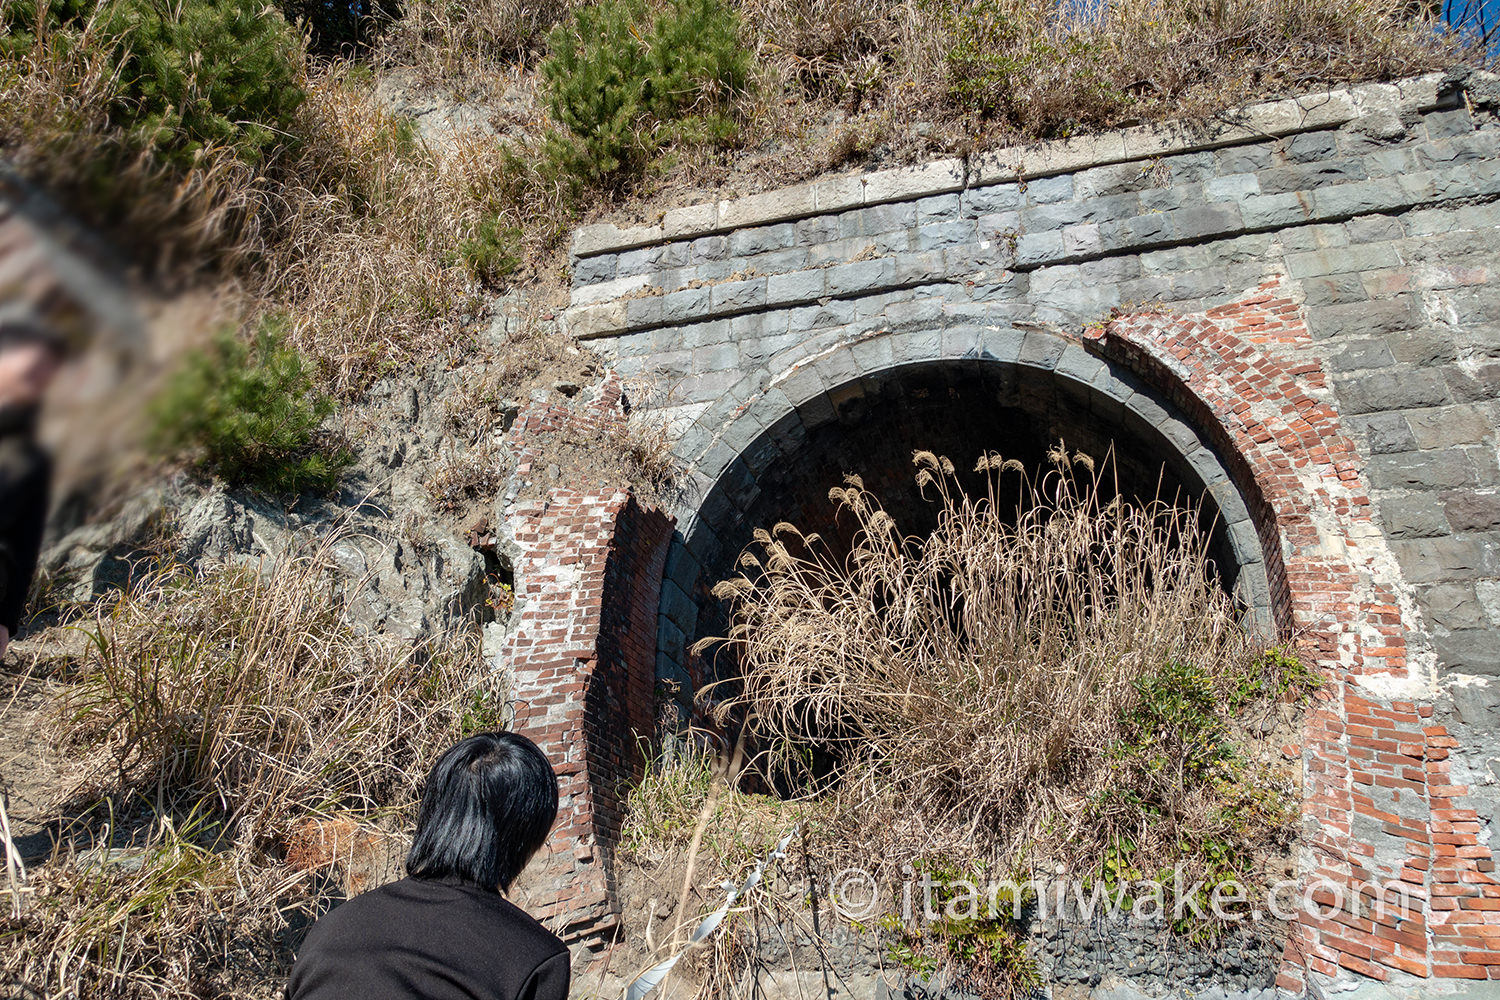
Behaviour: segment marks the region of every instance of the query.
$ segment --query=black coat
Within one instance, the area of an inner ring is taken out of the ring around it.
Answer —
[[[567,1000],[570,972],[569,953],[559,939],[497,892],[482,890],[456,882],[407,878],[349,899],[320,919],[310,931],[300,951],[285,992],[286,1000]]]
[[[47,513],[51,468],[50,460],[34,439],[35,409],[0,411],[0,623],[14,636],[23,615],[40,548]]]

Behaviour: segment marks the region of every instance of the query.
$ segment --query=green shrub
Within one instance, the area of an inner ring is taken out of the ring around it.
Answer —
[[[171,4],[147,0],[128,0],[110,8],[108,24],[123,38],[123,93],[113,116],[143,141],[182,162],[190,162],[194,151],[209,143],[236,147],[247,162],[256,162],[283,137],[305,96],[300,84],[302,65],[298,39],[283,19],[254,0],[182,0]]]
[[[550,40],[551,54],[541,67],[549,110],[561,128],[550,135],[545,150],[561,179],[577,187],[617,185],[641,174],[663,148],[674,142],[725,142],[734,136],[735,127],[726,110],[749,85],[750,56],[742,43],[738,15],[719,0],[672,0],[652,19],[643,0],[609,0],[576,11],[570,21],[553,30]]]
[[[81,44],[112,46],[111,60],[120,73],[109,119],[138,145],[152,149],[182,166],[190,165],[197,150],[210,143],[234,148],[246,162],[256,163],[285,136],[303,99],[301,46],[298,37],[282,17],[252,0],[118,0],[101,4],[90,0],[49,0],[41,19],[35,0],[6,3],[1,21],[7,29],[0,55],[17,59],[32,47],[36,29],[74,33]]]
[[[1235,721],[1239,713],[1263,714],[1279,701],[1301,699],[1320,682],[1295,656],[1275,647],[1217,678],[1202,668],[1175,660],[1136,681],[1137,703],[1122,716],[1121,735],[1113,747],[1114,777],[1090,802],[1091,820],[1123,829],[1174,831],[1176,861],[1190,870],[1198,885],[1195,895],[1167,899],[1175,913],[1177,902],[1205,911],[1216,887],[1229,884],[1252,885],[1268,881],[1263,866],[1269,854],[1292,838],[1297,811],[1295,798],[1271,768],[1246,753],[1244,725]],[[1118,836],[1091,876],[1102,881],[1109,895],[1134,906],[1131,884],[1144,878],[1149,863],[1135,838]],[[1173,919],[1173,930],[1199,938],[1211,938],[1223,928],[1218,922],[1189,915]],[[1155,874],[1162,884],[1178,885],[1164,867]]]
[[[1160,772],[1180,769],[1183,781],[1196,783],[1207,779],[1216,765],[1232,756],[1233,750],[1227,725],[1218,713],[1218,703],[1213,676],[1200,668],[1174,661],[1134,682],[1140,701],[1124,717],[1122,748],[1151,771]]]
[[[63,27],[74,28],[82,25],[96,5],[94,0],[48,0],[44,6],[33,0],[0,0],[0,58],[19,59],[32,48],[38,30],[53,31]]]
[[[327,491],[333,487],[352,456],[324,440],[318,427],[333,411],[333,400],[315,387],[309,368],[297,351],[284,345],[276,323],[264,322],[251,344],[225,330],[205,350],[194,352],[152,405],[153,443],[162,454],[189,461],[200,470],[217,475],[234,485],[253,485],[282,495]]]
[[[466,265],[477,278],[496,285],[517,269],[521,262],[523,232],[520,227],[506,224],[499,217],[491,217],[483,222],[473,237],[459,243],[459,254]]]

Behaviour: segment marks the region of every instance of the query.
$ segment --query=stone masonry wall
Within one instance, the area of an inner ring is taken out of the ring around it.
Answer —
[[[1073,385],[1103,421],[1130,420],[1156,431],[1166,459],[1190,468],[1244,533],[1233,545],[1241,564],[1258,566],[1276,616],[1330,679],[1293,754],[1304,761],[1304,877],[1347,886],[1395,880],[1409,888],[1409,904],[1376,916],[1370,907],[1298,923],[1280,983],[1294,989],[1307,977],[1500,978],[1500,892],[1490,848],[1500,801],[1500,743],[1493,728],[1500,699],[1500,285],[1493,280],[1500,253],[1500,87],[1487,75],[1424,78],[1258,105],[1215,122],[1137,129],[880,173],[840,177],[733,201],[673,209],[650,227],[588,226],[575,237],[571,327],[628,377],[649,375],[671,384],[668,418],[696,497],[682,506],[666,563],[657,640],[659,671],[681,666],[707,581],[724,556],[714,532],[754,501],[762,471],[794,463],[810,431],[856,406],[870,383],[908,367],[943,362],[1007,370],[1023,386],[1043,376]]]

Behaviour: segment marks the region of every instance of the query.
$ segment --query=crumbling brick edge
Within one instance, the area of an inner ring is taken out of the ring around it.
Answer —
[[[1194,316],[1143,314],[1118,316],[1084,333],[1089,349],[1127,363],[1213,434],[1238,474],[1248,475],[1272,584],[1299,648],[1319,669],[1327,682],[1306,716],[1300,753],[1303,766],[1303,894],[1324,906],[1343,899],[1344,912],[1301,912],[1293,927],[1276,985],[1285,991],[1303,993],[1309,971],[1330,977],[1349,971],[1384,981],[1403,974],[1424,978],[1500,979],[1500,891],[1489,846],[1480,843],[1478,815],[1462,801],[1469,789],[1449,783],[1447,757],[1458,742],[1441,726],[1433,726],[1431,655],[1408,647],[1407,636],[1420,632],[1419,613],[1382,534],[1376,528],[1361,459],[1344,430],[1323,368],[1305,348],[1311,343],[1300,304],[1275,277],[1241,299]]]
[[[500,655],[500,663],[510,674],[515,729],[535,740],[554,762],[560,785],[560,816],[543,854],[519,886],[518,899],[533,914],[570,942],[598,946],[614,932],[619,920],[613,853],[621,833],[623,793],[644,772],[643,746],[655,729],[655,662],[658,595],[673,519],[659,510],[639,504],[626,489],[594,493],[558,487],[541,498],[516,504],[506,520],[514,548],[516,616]],[[537,435],[564,430],[594,434],[623,418],[620,380],[610,377],[592,400],[580,405],[533,406],[519,415],[509,434],[521,476],[528,472]]]

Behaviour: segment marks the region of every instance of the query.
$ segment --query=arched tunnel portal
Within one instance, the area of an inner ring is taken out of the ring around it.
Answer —
[[[1048,449],[1060,441],[1103,464],[1107,455],[1113,460],[1104,478],[1127,499],[1197,505],[1210,536],[1210,558],[1223,583],[1242,601],[1255,625],[1271,632],[1276,621],[1262,544],[1247,501],[1221,456],[1172,403],[1118,367],[1093,358],[1093,377],[1086,381],[1055,367],[1056,353],[1069,348],[1063,338],[1031,332],[1032,344],[1042,349],[1035,361],[1005,360],[980,348],[959,356],[889,365],[839,380],[818,379],[797,402],[782,392],[783,410],[772,419],[764,404],[732,409],[719,429],[718,441],[734,440],[739,421],[765,425],[736,453],[718,447],[719,468],[713,469],[713,448],[697,466],[701,481],[712,482],[682,519],[668,557],[659,606],[658,679],[686,715],[706,671],[689,650],[696,639],[726,634],[726,609],[710,592],[716,583],[735,574],[736,561],[756,530],[786,521],[830,539],[835,551],[849,542],[849,518],[839,522],[827,493],[848,474],[858,475],[907,535],[925,535],[934,526],[936,508],[915,486],[912,454],[921,449],[951,458],[968,488],[983,488],[979,475],[971,472],[979,455],[995,451],[1036,471],[1046,466]]]

